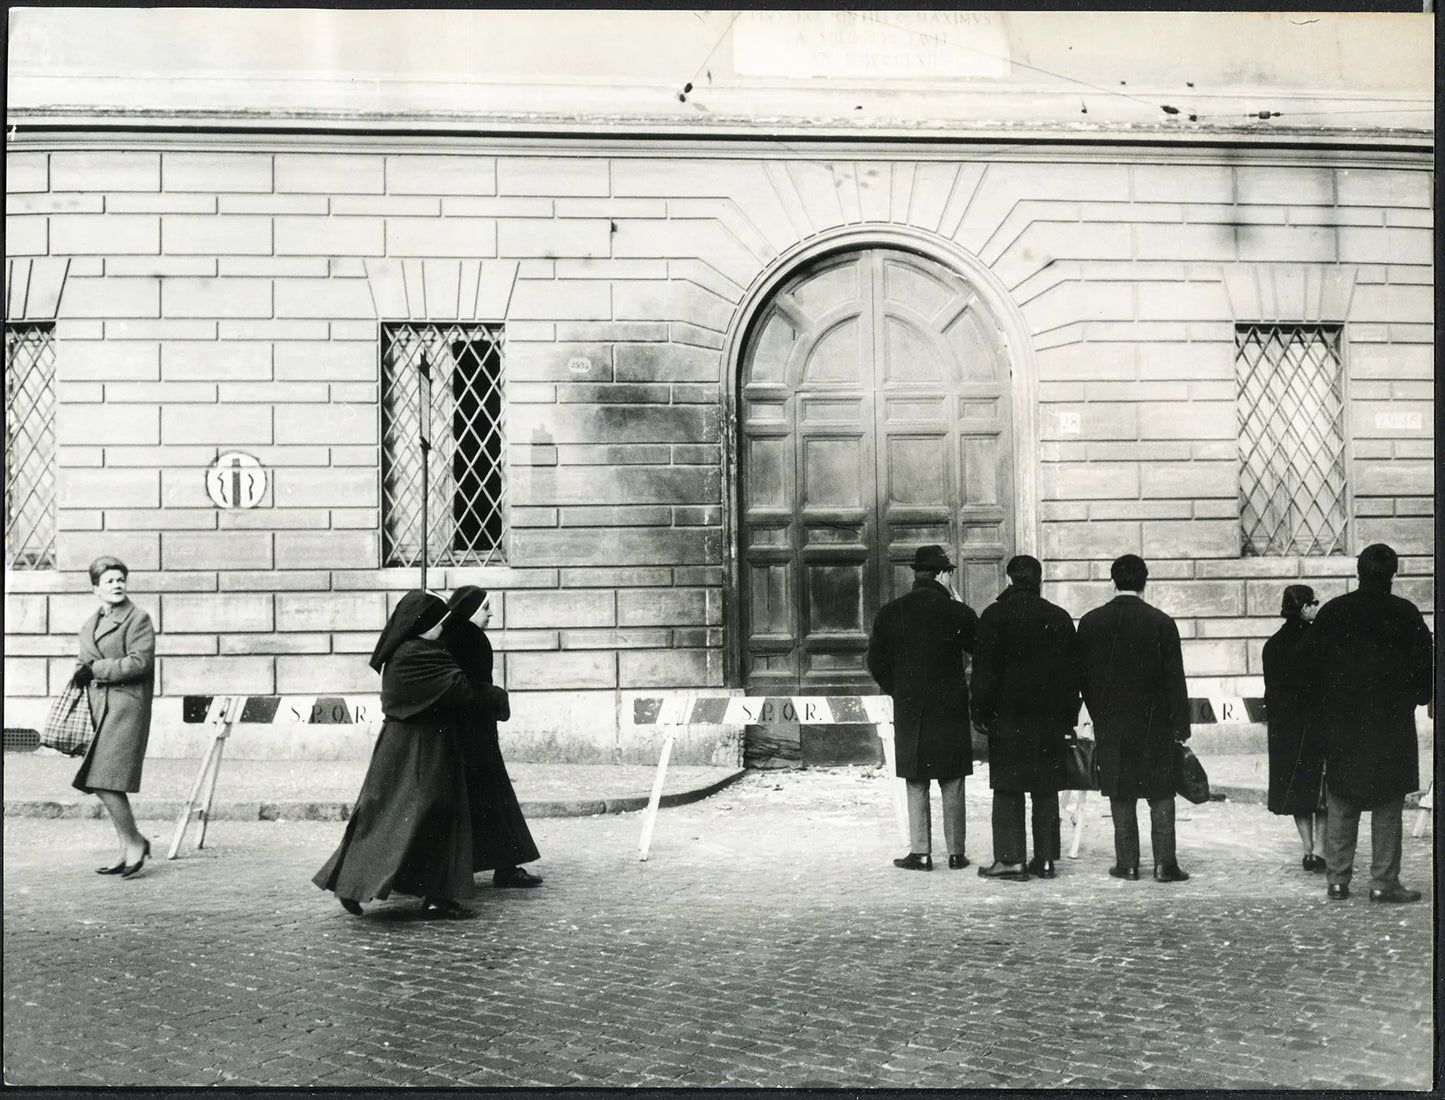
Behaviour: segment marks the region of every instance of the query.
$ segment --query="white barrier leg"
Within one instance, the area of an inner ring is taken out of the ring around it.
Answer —
[[[896,756],[893,724],[880,722],[877,726],[878,734],[883,746],[886,768],[889,774],[888,780],[890,796],[900,840],[905,845],[911,844],[906,799],[906,781],[896,775]]]
[[[1085,826],[1085,810],[1088,790],[1080,790],[1075,792],[1077,797],[1070,814],[1072,821],[1072,833],[1068,855],[1069,859],[1077,859]]]
[[[639,859],[644,862],[648,859],[654,826],[658,812],[667,769],[676,734],[676,727],[668,724],[665,728],[664,738],[653,786],[644,818],[643,828],[639,844]]]
[[[176,859],[189,822],[203,804],[198,847],[203,846],[206,821],[210,814],[223,745],[229,735],[233,723],[238,719],[246,697],[221,696],[213,700],[210,721],[216,731],[177,819],[172,841],[167,854],[168,861]]]

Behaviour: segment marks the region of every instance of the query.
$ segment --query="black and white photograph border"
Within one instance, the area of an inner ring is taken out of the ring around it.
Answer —
[[[1407,1090],[1438,1089],[1433,721],[1435,565],[1434,11],[1431,5],[1342,11],[817,10],[10,7],[7,11],[3,1075],[9,1089],[873,1090]]]

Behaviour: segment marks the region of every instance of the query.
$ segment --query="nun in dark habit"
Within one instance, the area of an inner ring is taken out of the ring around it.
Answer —
[[[365,778],[340,845],[312,879],[319,888],[333,891],[346,911],[360,916],[362,901],[387,898],[391,892],[422,897],[422,915],[441,918],[469,915],[457,899],[473,897],[472,836],[461,741],[463,720],[477,702],[470,683],[440,639],[448,605],[434,593],[413,590],[402,597],[379,638],[369,664],[382,674],[381,701],[384,720]]]
[[[448,600],[451,611],[443,628],[443,640],[454,659],[469,678],[476,703],[463,718],[462,731],[472,834],[472,864],[476,871],[492,870],[494,887],[533,887],[541,885],[543,878],[519,866],[540,857],[519,805],[500,750],[497,722],[510,718],[507,692],[493,683],[494,652],[485,631],[493,610],[487,591],[472,585],[456,589]]]

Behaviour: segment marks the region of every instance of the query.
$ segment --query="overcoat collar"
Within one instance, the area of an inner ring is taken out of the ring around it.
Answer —
[[[122,603],[113,606],[107,605],[98,610],[94,636],[97,640],[123,626],[133,613],[135,606],[128,597]]]
[[[931,579],[923,578],[914,580],[913,587],[913,591],[922,590],[934,592],[951,600],[954,598],[949,589],[937,581]]]

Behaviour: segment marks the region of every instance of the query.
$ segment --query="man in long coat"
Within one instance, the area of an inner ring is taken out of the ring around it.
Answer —
[[[932,870],[929,780],[938,780],[942,795],[945,839],[951,869],[967,867],[964,777],[972,773],[972,744],[964,654],[973,652],[977,615],[937,580],[939,574],[955,569],[942,545],[925,545],[916,551],[912,565],[915,579],[912,590],[881,608],[872,627],[866,657],[868,669],[885,693],[893,697],[897,776],[906,779],[911,852],[893,863],[907,870]]]
[[[1140,847],[1137,816],[1137,799],[1149,800],[1154,877],[1159,882],[1183,881],[1189,877],[1177,864],[1175,840],[1176,745],[1190,738],[1189,708],[1179,632],[1171,617],[1141,599],[1148,573],[1144,559],[1128,553],[1112,563],[1111,575],[1118,593],[1112,601],[1085,614],[1079,622],[1077,639],[1082,697],[1094,724],[1101,793],[1111,799],[1116,858],[1109,875],[1133,881],[1139,878]]]
[[[1305,672],[1317,691],[1319,728],[1325,745],[1327,800],[1325,859],[1329,898],[1348,898],[1361,811],[1371,810],[1372,857],[1370,899],[1383,902],[1414,902],[1422,895],[1400,884],[1403,796],[1419,789],[1418,750],[1414,709],[1432,699],[1432,641],[1420,611],[1409,601],[1390,593],[1399,558],[1388,544],[1368,545],[1357,558],[1358,588],[1323,605],[1300,650]]]
[[[1058,794],[1063,782],[1064,742],[1078,719],[1080,697],[1077,684],[1074,621],[1067,611],[1041,597],[1042,565],[1035,557],[1019,554],[1005,568],[1011,584],[981,613],[974,652],[971,688],[973,723],[988,735],[994,863],[979,870],[981,876],[1023,881],[1033,874],[1051,879],[1060,850],[1060,819]],[[1035,855],[1025,864],[1024,793],[1032,795],[1031,827]]]

